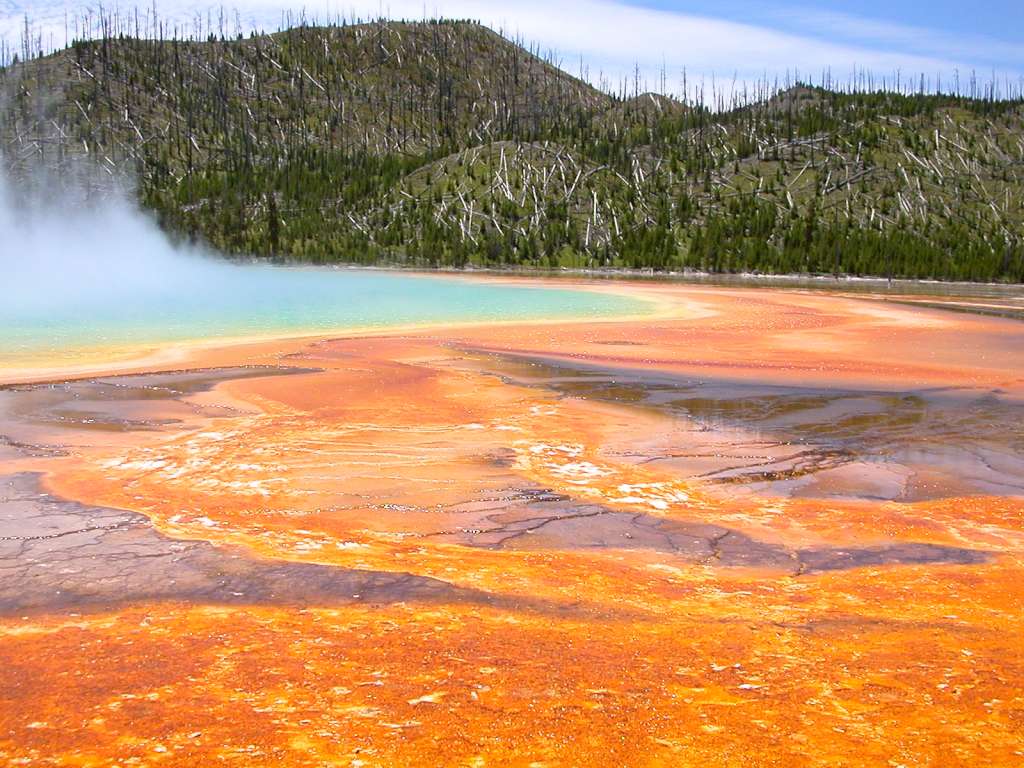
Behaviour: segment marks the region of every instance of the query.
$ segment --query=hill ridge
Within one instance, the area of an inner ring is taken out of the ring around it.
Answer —
[[[621,98],[603,93],[479,23],[437,21],[292,28],[278,33],[207,42],[113,38],[75,43],[66,50],[0,70],[0,144],[11,172],[27,179],[32,163],[59,163],[83,154],[137,175],[140,199],[169,231],[233,252],[322,261],[432,265],[623,267],[778,273],[800,272],[1024,282],[1024,112],[1021,102],[921,94],[843,93],[801,84],[718,113],[700,104],[644,92]]]

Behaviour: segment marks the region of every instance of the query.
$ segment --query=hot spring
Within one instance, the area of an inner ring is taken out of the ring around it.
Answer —
[[[47,200],[26,200],[27,194],[0,179],[0,263],[5,295],[0,307],[0,365],[72,362],[77,358],[125,348],[187,341],[313,334],[414,325],[617,316],[642,313],[649,306],[642,300],[589,291],[351,269],[234,264],[190,248],[177,247],[143,214],[116,195],[91,203],[66,190]]]

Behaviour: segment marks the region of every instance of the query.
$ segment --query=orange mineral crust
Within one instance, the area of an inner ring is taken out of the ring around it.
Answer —
[[[658,313],[644,320],[466,327],[192,349],[173,369],[0,388],[0,762],[15,765],[350,765],[359,766],[1014,765],[1024,761],[1024,325],[1012,320],[816,293],[612,283],[582,288],[635,292],[658,302]]]

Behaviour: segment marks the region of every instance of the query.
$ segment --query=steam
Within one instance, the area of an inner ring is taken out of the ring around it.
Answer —
[[[70,170],[64,177],[38,176],[18,184],[0,172],[0,272],[4,277],[4,302],[8,308],[0,316],[36,317],[43,315],[143,304],[152,299],[162,300],[191,289],[231,267],[204,257],[196,250],[176,247],[148,216],[130,201],[129,190],[113,182],[97,186]]]
[[[279,316],[273,268],[241,267],[192,247],[175,244],[135,202],[131,186],[85,162],[67,164],[60,174],[53,172],[26,174],[23,180],[0,173],[0,360],[28,355],[64,355],[84,349],[217,336],[246,335],[262,331]]]

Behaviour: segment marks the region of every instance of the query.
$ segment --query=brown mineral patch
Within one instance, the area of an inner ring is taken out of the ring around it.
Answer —
[[[408,602],[420,604],[469,602],[531,611],[538,610],[557,611],[561,607],[525,598],[507,598],[453,586],[441,580],[404,573],[348,569],[312,564],[259,560],[242,551],[218,548],[206,542],[171,539],[154,530],[145,517],[128,511],[84,506],[40,492],[36,476],[23,474],[0,478],[0,617],[67,611],[93,611],[140,603],[171,602],[211,605],[263,605],[330,606],[358,603],[374,604]]]

